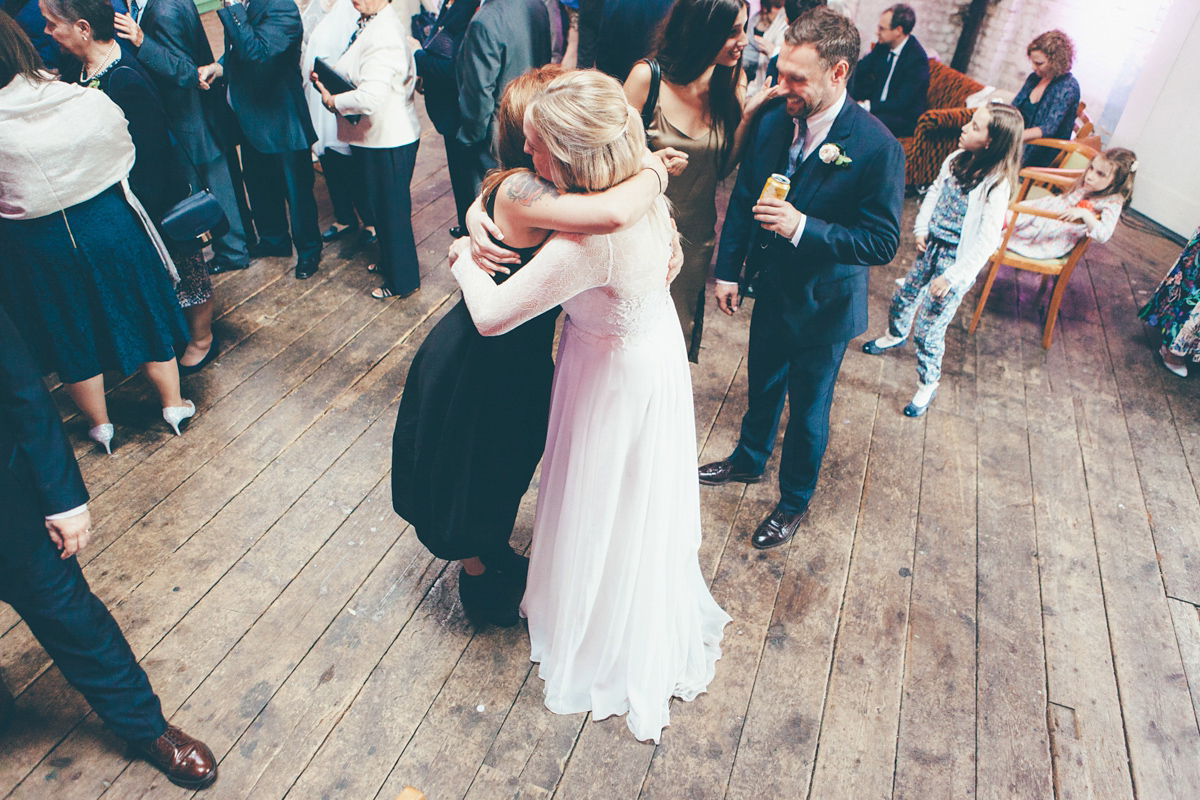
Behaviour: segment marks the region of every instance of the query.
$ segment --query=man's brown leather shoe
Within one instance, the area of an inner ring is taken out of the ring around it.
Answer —
[[[202,742],[188,735],[173,725],[168,725],[167,731],[161,736],[148,742],[132,743],[134,750],[164,773],[173,784],[188,789],[205,789],[217,779],[217,763],[212,751]]]
[[[718,486],[734,481],[751,484],[759,482],[762,476],[749,474],[735,469],[732,463],[728,460],[722,460],[699,466],[699,480],[700,484]]]
[[[802,512],[794,513],[782,511],[777,507],[758,527],[751,538],[752,545],[757,549],[768,549],[785,543],[791,539],[807,515],[807,509]]]

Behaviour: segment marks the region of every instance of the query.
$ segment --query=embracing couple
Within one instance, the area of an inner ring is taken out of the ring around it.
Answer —
[[[450,255],[464,299],[435,326],[416,354],[405,385],[393,445],[393,504],[435,556],[462,562],[458,588],[465,612],[475,622],[510,626],[527,617],[532,661],[539,662],[549,709],[558,713],[591,712],[595,719],[628,712],[627,725],[638,739],[659,741],[672,696],[690,700],[708,687],[728,617],[711,597],[698,562],[701,531],[692,391],[686,350],[667,281],[676,240],[663,192],[667,176],[661,160],[648,152],[642,122],[615,80],[595,71],[560,72],[545,67],[520,77],[507,88],[496,121],[496,146],[501,168],[489,175],[467,221],[476,243],[460,240]],[[518,508],[540,458],[542,465],[530,559],[513,552],[509,543]],[[559,308],[567,313],[555,365],[551,350]]]

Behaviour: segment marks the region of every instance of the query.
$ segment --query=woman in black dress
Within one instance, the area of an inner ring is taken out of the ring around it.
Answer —
[[[412,524],[421,541],[438,558],[463,561],[458,588],[465,612],[476,624],[516,625],[528,561],[514,552],[509,543],[521,500],[529,486],[545,445],[553,371],[551,352],[558,309],[554,309],[502,336],[486,337],[479,334],[462,300],[432,330],[415,355],[406,381],[393,440],[392,488],[394,510]],[[495,241],[510,254],[494,278],[499,282],[533,256],[552,230],[586,233],[610,232],[641,218],[665,185],[665,170],[657,160],[654,175],[642,174],[600,195],[560,195],[546,184],[531,182],[527,202],[548,213],[547,230],[526,240]],[[528,72],[507,87],[496,118],[496,146],[502,170],[488,177],[483,192],[484,207],[491,208],[499,185],[516,169],[531,169],[521,128],[525,110],[532,97],[560,71],[549,67]]]
[[[189,168],[185,166],[173,145],[165,111],[152,79],[123,40],[114,39],[114,11],[109,0],[45,0],[47,24],[56,40],[82,63],[78,72],[63,76],[84,86],[101,90],[119,106],[126,118],[137,156],[129,178],[130,186],[153,221],[161,220],[167,211],[190,194]],[[201,251],[187,253],[163,237],[180,278],[175,291],[189,329],[189,345],[179,358],[179,372],[184,375],[195,372],[214,359],[219,348],[212,335],[212,286]]]

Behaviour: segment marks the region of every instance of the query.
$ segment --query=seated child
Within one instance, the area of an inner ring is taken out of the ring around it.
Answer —
[[[1112,236],[1121,213],[1131,200],[1137,163],[1135,153],[1125,148],[1112,148],[1094,158],[1073,188],[1061,195],[1051,195],[1022,203],[1042,210],[1061,212],[1057,220],[1029,215],[1018,215],[1008,245],[1009,251],[1029,258],[1048,259],[1065,257],[1085,234],[1097,243],[1104,243]]]
[[[960,134],[960,148],[946,159],[923,201],[914,228],[919,255],[891,302],[888,334],[863,344],[863,352],[874,355],[903,345],[915,323],[914,343],[917,351],[918,391],[903,412],[913,418],[924,414],[937,391],[944,348],[945,331],[975,279],[1000,244],[1006,210],[1016,181],[1024,126],[1020,113],[1011,106],[992,104],[978,109]]]

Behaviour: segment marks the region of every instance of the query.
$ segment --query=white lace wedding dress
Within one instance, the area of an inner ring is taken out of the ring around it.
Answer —
[[[532,660],[539,663],[549,710],[559,713],[592,712],[594,720],[628,712],[627,724],[638,740],[659,740],[672,696],[690,700],[704,691],[713,677],[727,615],[711,597],[697,561],[701,534],[692,391],[682,332],[664,279],[670,251],[665,205],[661,202],[647,217],[626,231],[606,236],[555,235],[531,262],[498,286],[465,256],[453,267],[476,325],[485,336],[503,333],[561,303],[567,314],[556,363],[548,437],[543,458],[529,576],[521,611],[528,620]]]

